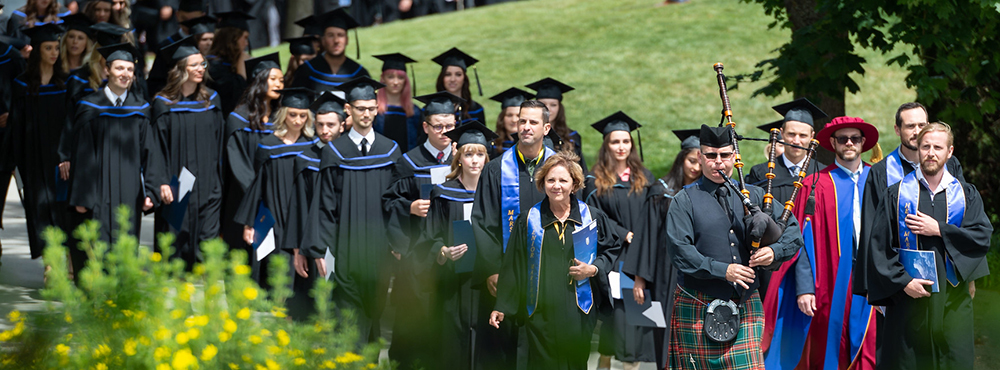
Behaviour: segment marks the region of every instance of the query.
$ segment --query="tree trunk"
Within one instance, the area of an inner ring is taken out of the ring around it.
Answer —
[[[307,0],[287,0],[287,22],[285,22],[285,26],[284,35],[302,35],[303,28],[295,24],[294,21],[305,17],[313,13],[313,1]],[[286,36],[289,37],[297,37],[295,36]]]

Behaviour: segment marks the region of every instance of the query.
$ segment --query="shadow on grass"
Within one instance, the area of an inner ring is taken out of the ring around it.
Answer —
[[[993,287],[989,289],[979,289],[974,300],[975,350],[975,370],[997,369],[1000,362],[1000,320],[996,320],[1000,315],[1000,288]]]

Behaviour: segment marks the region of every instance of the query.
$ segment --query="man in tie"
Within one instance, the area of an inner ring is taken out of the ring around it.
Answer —
[[[415,98],[424,103],[422,128],[427,137],[423,144],[410,150],[397,161],[394,167],[392,184],[383,196],[383,206],[389,217],[387,230],[397,263],[395,284],[392,293],[392,301],[398,308],[399,317],[394,323],[392,344],[389,350],[390,359],[398,361],[403,369],[415,368],[420,364],[437,363],[431,355],[436,355],[434,347],[428,347],[427,332],[440,329],[431,324],[439,313],[432,312],[433,298],[428,293],[435,290],[435,283],[426,258],[432,254],[429,249],[415,250],[417,240],[424,228],[424,223],[430,203],[429,196],[431,187],[444,181],[447,173],[451,172],[452,153],[451,140],[444,134],[456,127],[456,107],[464,100],[447,92],[439,92]]]
[[[837,117],[818,132],[817,139],[825,149],[835,153],[835,163],[804,179],[802,188],[794,201],[796,218],[801,220],[803,235],[812,235],[813,243],[807,244],[791,263],[784,264],[772,277],[770,291],[776,293],[774,299],[765,301],[766,332],[765,338],[771,338],[770,344],[765,346],[767,368],[840,369],[850,367],[854,369],[875,369],[875,319],[877,314],[864,297],[851,295],[852,270],[865,267],[853,265],[853,256],[859,241],[861,218],[861,205],[865,182],[872,167],[861,160],[861,154],[876,146],[879,136],[877,128],[858,117]]]
[[[730,190],[720,172],[731,175],[734,164],[734,145],[730,127],[711,127],[701,125],[699,161],[702,169],[702,177],[676,194],[666,216],[667,250],[681,274],[675,296],[671,328],[670,368],[721,369],[763,369],[764,361],[760,345],[764,324],[764,316],[758,291],[759,281],[755,267],[768,267],[792,258],[803,244],[795,217],[789,218],[787,226],[775,243],[754,249],[749,230],[770,218],[777,219],[781,209],[776,207],[771,215],[755,214],[746,215],[739,194]],[[750,202],[757,205],[762,203],[764,191],[756,186],[748,185]],[[733,314],[737,315],[738,326],[730,326]],[[714,313],[708,312],[711,304]]]

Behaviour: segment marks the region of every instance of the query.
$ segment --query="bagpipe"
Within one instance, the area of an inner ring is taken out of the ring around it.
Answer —
[[[719,171],[720,175],[724,178],[726,186],[739,195],[744,208],[744,218],[751,244],[751,251],[755,252],[762,245],[766,246],[773,244],[779,240],[792,214],[795,205],[794,201],[798,193],[803,186],[803,180],[807,175],[806,170],[812,164],[819,142],[813,138],[808,148],[795,145],[780,140],[780,130],[776,128],[770,129],[770,137],[766,139],[749,138],[737,134],[723,71],[724,67],[722,63],[716,63],[713,67],[716,72],[720,95],[723,105],[722,117],[720,127],[724,125],[731,127],[732,140],[734,147],[734,167],[737,171],[738,177],[734,183],[723,171]],[[788,200],[783,203],[784,209],[778,221],[774,220],[770,215],[773,209],[774,197],[772,193],[772,181],[775,177],[774,173],[776,156],[776,149],[777,144],[798,148],[807,151],[804,165],[799,171],[793,184],[794,188]],[[739,142],[744,140],[768,142],[771,146],[768,155],[765,191],[763,198],[763,205],[759,206],[752,203],[744,180],[743,165],[739,148]]]

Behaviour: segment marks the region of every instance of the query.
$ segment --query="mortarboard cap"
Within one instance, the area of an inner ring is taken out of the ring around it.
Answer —
[[[126,42],[108,46],[105,46],[97,49],[104,58],[108,64],[116,60],[122,60],[137,63],[141,53],[130,43]]]
[[[257,18],[241,11],[231,11],[229,12],[214,13],[219,20],[218,28],[222,28],[231,27],[250,32],[249,21]]]
[[[93,31],[92,34],[95,42],[100,45],[105,46],[117,44],[122,42],[122,36],[126,34],[128,30],[122,27],[106,22],[100,22],[89,27]]]
[[[794,121],[802,122],[814,127],[814,120],[819,119],[826,118],[827,114],[821,110],[806,98],[800,98],[789,102],[771,107],[780,114],[784,116],[783,122]]]
[[[311,35],[314,36],[322,36],[324,29],[318,24],[317,17],[313,15],[310,15],[306,17],[295,21],[295,24],[303,28],[303,36]]]
[[[217,22],[216,18],[209,16],[203,16],[190,19],[180,23],[189,29],[188,34],[195,35],[205,33],[214,32]]]
[[[193,36],[189,35],[171,44],[164,46],[162,50],[163,54],[171,56],[172,61],[176,62],[191,55],[200,53],[194,42],[195,41]]]
[[[385,86],[385,85],[366,76],[362,76],[343,83],[336,87],[340,90],[345,92],[346,100],[350,103],[360,100],[375,100],[377,97],[376,90]]]
[[[415,60],[400,53],[392,53],[390,54],[374,55],[373,57],[383,61],[382,71],[391,70],[389,69],[406,71],[406,64],[411,63],[415,63]]]
[[[296,56],[305,55],[312,55],[316,54],[316,50],[314,47],[314,43],[318,38],[312,35],[286,39],[282,40],[289,43],[289,50],[291,54]]]
[[[302,87],[293,87],[274,91],[281,94],[280,106],[299,109],[309,109],[313,101],[314,91],[310,89]]]
[[[621,131],[630,132],[636,130],[642,126],[630,117],[621,111],[615,113],[593,124],[592,127],[606,136],[607,135],[614,131]]]
[[[342,7],[335,9],[317,16],[314,20],[319,27],[320,35],[324,32],[326,28],[333,27],[344,29],[346,31],[358,27],[359,23]]]
[[[490,99],[501,103],[501,109],[505,109],[514,106],[520,106],[523,102],[534,98],[534,95],[518,88],[510,88],[506,90],[490,98]]]
[[[481,144],[488,148],[491,146],[492,141],[498,137],[494,132],[477,120],[463,124],[444,134],[451,139],[459,147],[468,144]]]
[[[344,111],[344,106],[347,102],[333,93],[325,90],[311,105],[310,108],[316,114],[337,113],[343,119],[347,117]]]
[[[671,130],[680,141],[681,139],[681,149],[683,150],[696,148],[700,148],[700,129],[686,129],[682,130]]]
[[[536,91],[536,99],[556,99],[562,102],[562,94],[574,90],[574,88],[552,78],[547,77],[525,86]]]
[[[472,66],[478,62],[478,59],[474,58],[455,47],[452,47],[451,49],[433,58],[432,60],[444,68],[448,66],[457,66],[463,70],[467,70],[467,68]]]
[[[786,120],[782,119],[780,120],[774,121],[769,123],[757,126],[756,127],[761,130],[769,134],[772,129],[781,129],[785,121]]]
[[[64,32],[62,27],[53,23],[47,23],[42,25],[29,28],[23,28],[22,31],[30,40],[30,44],[34,46],[40,45],[43,42],[58,41]]]
[[[62,17],[64,27],[67,30],[76,30],[85,33],[88,37],[91,37],[92,31],[89,27],[93,24],[89,17],[81,13],[77,13]]]
[[[271,54],[251,59],[245,60],[245,69],[248,74],[248,79],[253,79],[259,73],[273,69],[281,70],[280,59],[280,53],[276,52]]]
[[[700,141],[700,145],[716,148],[727,147],[725,146],[733,145],[731,128],[730,126],[714,127],[710,127],[703,124],[700,129],[699,137]]]
[[[427,116],[439,114],[455,114],[457,106],[465,101],[461,98],[445,91],[441,91],[435,93],[414,97],[419,101],[425,104],[423,111],[424,115]]]
[[[178,9],[179,11],[190,12],[204,12],[204,0],[181,0]]]
[[[27,42],[24,39],[11,37],[4,35],[0,35],[0,42],[8,45],[13,47],[18,50],[20,50],[27,46]]]

